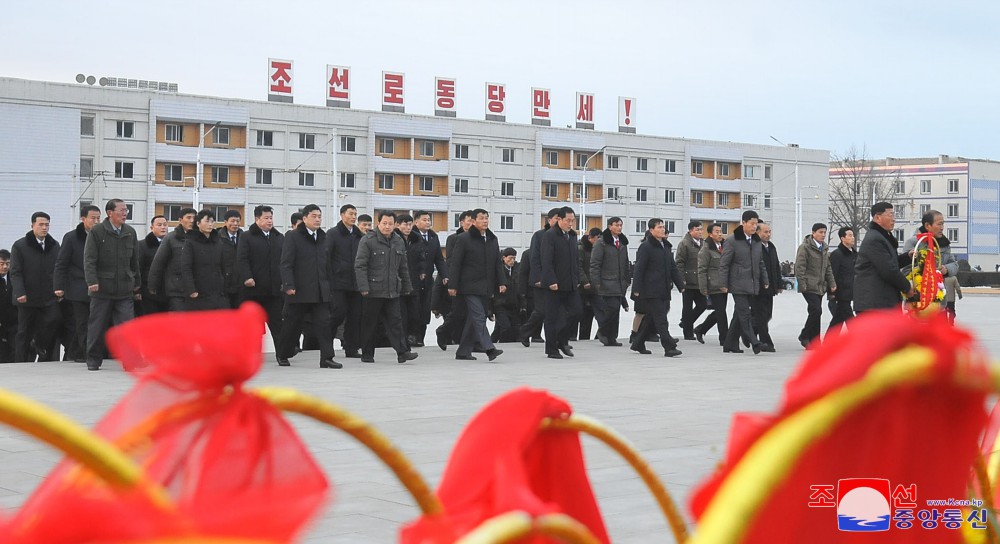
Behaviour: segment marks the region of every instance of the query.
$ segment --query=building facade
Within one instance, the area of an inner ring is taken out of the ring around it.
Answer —
[[[430,210],[435,231],[454,230],[460,211],[480,207],[491,211],[491,226],[503,245],[523,250],[549,208],[567,205],[574,207],[582,225],[604,228],[607,217],[622,217],[628,237],[642,236],[648,218],[663,217],[671,233],[682,236],[690,219],[721,222],[732,233],[744,209],[753,209],[774,226],[775,242],[789,260],[795,248],[795,183],[801,188],[802,225],[827,219],[828,151],[679,138],[271,102],[0,78],[0,190],[11,195],[0,228],[0,246],[7,247],[28,230],[30,214],[40,208],[53,215],[53,233],[74,228],[79,204],[119,197],[129,203],[131,223],[142,235],[152,215],[163,214],[175,225],[180,209],[194,204],[214,208],[219,219],[227,209],[238,209],[249,223],[254,205],[274,206],[276,228],[287,228],[290,214],[310,202],[323,206],[325,227],[336,223],[338,206],[349,202],[363,212]]]

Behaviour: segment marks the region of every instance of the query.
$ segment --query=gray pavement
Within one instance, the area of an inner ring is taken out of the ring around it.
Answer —
[[[629,438],[660,475],[686,515],[688,494],[722,458],[732,412],[773,410],[780,396],[783,382],[804,352],[795,340],[805,318],[805,304],[800,295],[785,292],[776,299],[772,328],[777,354],[723,354],[712,332],[705,345],[683,340],[681,358],[667,359],[650,344],[655,354],[642,357],[623,348],[606,348],[595,342],[575,341],[575,359],[547,360],[540,346],[501,345],[505,352],[496,363],[455,361],[453,348],[444,353],[434,346],[419,349],[419,360],[399,366],[390,350],[379,349],[374,366],[346,358],[344,370],[319,370],[317,353],[308,352],[293,358],[291,368],[278,368],[271,354],[253,385],[291,386],[342,405],[375,424],[406,452],[432,486],[436,486],[455,440],[468,419],[486,402],[513,387],[524,385],[547,389],[567,399],[577,412],[596,417]],[[333,483],[334,500],[304,538],[305,542],[361,543],[395,543],[400,525],[420,514],[404,489],[373,455],[345,435],[293,415],[292,420]],[[110,361],[101,372],[87,372],[80,363],[0,364],[0,386],[38,400],[87,425],[93,424],[134,382]],[[611,450],[588,438],[583,439],[589,472],[611,536],[615,542],[669,541],[667,526],[641,480]],[[58,453],[11,429],[0,427],[0,509],[19,506],[59,459]],[[998,297],[972,294],[958,303],[959,323],[973,330],[994,358],[1000,353]],[[679,310],[671,312],[671,332],[678,337]],[[622,330],[627,332],[633,313],[623,314]],[[830,317],[824,313],[824,329]]]

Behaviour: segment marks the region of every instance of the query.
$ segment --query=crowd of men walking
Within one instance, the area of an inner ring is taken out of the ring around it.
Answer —
[[[485,208],[462,212],[459,227],[444,243],[431,228],[431,213],[360,215],[353,205],[342,205],[336,225],[324,231],[321,207],[311,204],[291,216],[292,228],[283,234],[274,229],[273,208],[257,205],[251,225],[244,232],[240,212],[230,210],[220,219],[208,210],[183,209],[172,232],[164,215],[152,217],[149,233],[142,241],[127,223],[128,209],[120,198],[106,203],[104,221],[97,206],[81,206],[79,224],[58,242],[49,234],[50,215],[38,211],[31,216],[31,230],[8,250],[0,250],[0,362],[54,360],[63,346],[66,359],[86,363],[89,370],[99,370],[106,353],[103,337],[108,328],[142,314],[234,308],[249,300],[264,308],[278,364],[285,367],[300,350],[319,350],[321,368],[341,368],[333,346],[339,337],[345,357],[373,363],[376,346],[392,347],[400,364],[416,358],[433,314],[444,318],[434,335],[440,350],[456,344],[456,360],[474,360],[480,352],[491,362],[504,353],[496,344],[542,342],[548,358],[574,357],[571,340],[590,340],[596,321],[596,338],[605,346],[618,347],[620,311],[635,305],[629,348],[648,355],[647,342],[658,340],[666,357],[680,356],[679,339],[670,336],[668,318],[673,287],[682,294],[681,327],[683,339],[702,342],[714,327],[724,353],[744,353],[741,344],[756,353],[775,351],[768,324],[773,315],[773,298],[785,287],[770,227],[752,210],[745,211],[733,233],[724,237],[721,224],[691,221],[675,253],[662,219],[650,219],[632,264],[620,217],[609,218],[606,229],[592,228],[578,241],[575,211],[569,207],[552,208],[519,263],[514,248],[501,249]],[[832,319],[828,330],[838,330],[858,311],[899,307],[903,296],[915,295],[904,273],[911,263],[916,235],[897,253],[892,206],[884,202],[872,206],[872,220],[859,252],[853,228],[839,228],[840,245],[831,252],[827,244],[827,226],[818,222],[795,252],[796,287],[806,301],[807,319],[797,339],[808,348],[821,336],[822,301],[827,298]],[[943,232],[943,214],[932,210],[923,217],[920,232],[932,232],[941,249],[940,270],[951,281],[959,270]],[[730,295],[733,301],[733,317],[726,316]]]

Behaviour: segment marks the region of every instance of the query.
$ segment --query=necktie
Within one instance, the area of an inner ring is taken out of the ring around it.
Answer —
[[[44,241],[40,241],[39,243],[41,247],[41,250],[44,251],[45,247],[45,243]]]
[[[619,239],[615,238],[617,239],[614,240],[616,249],[619,249],[620,247],[620,243]]]
[[[236,244],[237,242],[237,240],[236,235],[231,235],[230,237],[233,244]]]
[[[316,241],[317,239],[317,233],[314,232],[312,235],[313,240]]]
[[[0,290],[6,292],[6,277],[0,277]]]
[[[425,242],[429,241],[428,236],[428,235],[425,231],[424,233],[423,231],[422,236]]]

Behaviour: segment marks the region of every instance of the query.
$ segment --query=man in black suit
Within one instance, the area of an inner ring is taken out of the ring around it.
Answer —
[[[677,348],[677,342],[669,334],[667,316],[670,308],[671,284],[675,285],[682,294],[685,289],[685,277],[678,268],[673,257],[672,246],[667,240],[668,234],[662,219],[654,218],[648,221],[649,235],[638,248],[632,283],[633,296],[643,301],[646,314],[629,349],[642,354],[651,354],[645,347],[645,340],[655,328],[667,357],[674,357],[682,354]]]
[[[56,296],[65,299],[60,303],[70,305],[73,325],[67,355],[77,362],[86,362],[87,332],[90,314],[90,297],[84,275],[84,251],[87,237],[92,228],[101,221],[101,210],[92,204],[80,207],[80,221],[76,228],[65,234],[56,261],[53,282]]]
[[[532,339],[539,336],[544,322],[547,297],[549,291],[548,287],[542,285],[541,276],[542,271],[541,260],[541,248],[543,236],[559,222],[557,215],[561,208],[551,208],[547,214],[546,219],[546,224],[532,235],[528,250],[522,260],[522,275],[525,279],[526,301],[531,308],[527,321],[520,328],[519,340],[525,347],[529,347]]]
[[[151,293],[149,280],[152,263],[159,248],[168,235],[168,223],[166,217],[162,215],[156,215],[150,221],[150,231],[144,239],[138,244],[141,281],[141,302],[136,305],[137,315],[149,315],[168,311],[168,299],[165,293],[161,291],[156,294]]]
[[[19,239],[12,245],[10,278],[13,288],[13,296],[18,308],[18,327],[15,345],[15,359],[19,362],[34,362],[36,354],[43,361],[49,356],[47,349],[57,331],[61,317],[57,298],[52,287],[55,263],[59,250],[59,243],[49,234],[50,216],[44,212],[35,212],[31,217],[31,229],[24,238]]]
[[[11,254],[7,249],[0,249],[0,363],[14,362],[15,352],[15,342],[17,327],[17,309],[13,304],[11,283],[9,275]]]
[[[457,305],[465,305],[467,317],[456,356],[458,360],[476,360],[472,353],[473,348],[477,347],[486,353],[491,362],[503,352],[494,346],[486,327],[486,315],[491,298],[498,293],[505,293],[507,289],[497,237],[489,228],[489,213],[483,209],[472,210],[474,224],[456,240],[451,258],[449,285],[449,296],[458,297]]]
[[[360,358],[361,340],[362,331],[361,327],[363,300],[358,288],[355,272],[355,264],[360,242],[364,234],[357,224],[358,215],[356,207],[350,203],[340,207],[340,220],[335,227],[328,230],[326,240],[328,256],[331,291],[331,331],[334,336],[343,323],[343,330],[341,344],[347,358]]]
[[[283,302],[281,288],[280,261],[285,236],[273,227],[273,208],[261,205],[254,208],[254,223],[250,225],[246,233],[239,238],[237,250],[237,271],[243,287],[242,296],[244,300],[256,302],[266,311],[267,323],[275,348],[275,353],[287,353],[278,346],[281,340]]]
[[[773,303],[774,297],[783,291],[780,267],[780,261],[774,245],[771,241],[772,233],[772,226],[761,221],[758,225],[758,233],[762,246],[763,262],[768,283],[768,287],[762,290],[754,299],[751,310],[754,329],[761,343],[761,351],[768,352],[775,352],[773,341],[769,333],[769,322],[773,316]]]
[[[447,278],[447,269],[446,262],[441,250],[440,240],[436,232],[431,229],[432,222],[430,212],[419,210],[414,213],[414,221],[415,230],[423,239],[425,243],[421,248],[424,252],[423,267],[424,277],[419,286],[414,287],[419,290],[419,312],[418,317],[414,322],[416,328],[413,333],[416,341],[412,346],[416,347],[423,347],[427,326],[430,321],[432,296],[434,284],[434,271],[436,267],[438,277]]]
[[[224,220],[225,224],[217,230],[223,249],[223,264],[224,292],[227,303],[230,308],[238,308],[240,301],[241,284],[240,274],[237,268],[237,250],[239,241],[243,234],[243,230],[240,227],[242,219],[240,211],[231,209],[225,213]]]
[[[545,334],[545,351],[549,358],[562,359],[564,355],[570,357],[574,355],[568,343],[582,310],[582,306],[578,291],[579,279],[579,269],[577,235],[573,228],[576,223],[576,216],[572,208],[567,206],[560,209],[557,214],[558,220],[557,225],[546,232],[542,237],[540,252],[541,264],[541,284],[549,289],[546,298],[544,326]]]
[[[319,344],[320,356],[319,368],[340,369],[342,365],[334,360],[332,332],[330,325],[330,289],[328,273],[328,259],[325,232],[321,229],[322,213],[318,205],[310,204],[302,209],[303,221],[283,242],[280,269],[283,293],[287,296],[284,308],[280,347],[276,347],[284,352],[276,354],[279,366],[290,366],[289,359],[295,355],[295,339],[306,316],[311,317],[312,328]]]
[[[494,343],[513,342],[518,340],[519,330],[525,311],[525,302],[524,289],[521,282],[520,263],[516,261],[517,251],[509,246],[501,252],[503,278],[507,286],[506,291],[495,296],[492,305],[495,324],[491,339]]]
[[[450,311],[445,315],[443,323],[436,330],[436,338],[438,347],[443,350],[447,350],[447,345],[458,342],[464,329],[466,314],[465,304],[455,304],[453,298],[449,296],[445,300],[451,300]],[[462,234],[466,232],[473,224],[472,210],[466,210],[459,215],[459,228],[446,241],[446,257],[449,261],[452,257],[454,245]],[[450,278],[446,276],[441,281],[442,289],[447,291]],[[455,273],[448,264],[448,274]]]

